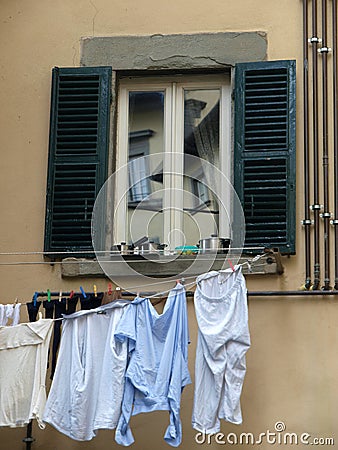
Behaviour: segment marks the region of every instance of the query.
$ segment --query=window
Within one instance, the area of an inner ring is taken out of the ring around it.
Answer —
[[[207,187],[207,177],[213,176],[199,164],[199,159],[217,167],[231,177],[230,122],[231,108],[229,75],[217,76],[208,76],[172,77],[166,80],[162,77],[142,79],[129,78],[121,80],[119,92],[117,156],[117,187],[113,237],[114,243],[124,242],[132,243],[146,235],[155,242],[167,244],[167,248],[173,250],[178,246],[196,244],[203,237],[208,237],[214,233],[229,237],[229,226],[226,211],[222,211],[216,197]],[[149,137],[147,150],[138,154],[136,159],[131,137],[142,133],[142,129],[151,129],[153,134]],[[141,191],[141,186],[146,187],[136,204],[129,202],[135,190]],[[129,186],[125,176],[118,169],[128,163]],[[138,168],[138,178],[134,180],[135,164]],[[226,198],[226,190],[219,196]]]
[[[219,235],[226,237],[228,221],[225,213],[214,194],[208,187],[208,175],[199,167],[190,168],[185,164],[190,154],[216,166],[232,180],[243,206],[246,222],[246,246],[276,246],[284,253],[295,253],[295,61],[273,61],[267,62],[237,64],[234,73],[213,76],[148,80],[122,80],[117,102],[110,107],[112,69],[108,67],[54,68],[53,74],[45,237],[45,252],[82,251],[91,250],[91,215],[96,195],[108,176],[108,166],[116,164],[116,169],[129,162],[129,175],[119,181],[119,194],[122,199],[116,213],[122,220],[114,230],[113,242],[118,242],[138,239],[138,228],[142,221],[146,223],[149,236],[160,242],[166,242],[169,235],[171,247],[184,243],[183,236],[189,236],[189,244],[197,242],[200,235],[208,236],[217,230]],[[110,134],[109,110],[118,110],[119,124],[117,146]],[[109,161],[109,141],[113,161]]]

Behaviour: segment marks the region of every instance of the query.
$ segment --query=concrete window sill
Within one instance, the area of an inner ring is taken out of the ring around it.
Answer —
[[[124,261],[138,273],[146,276],[155,277],[166,277],[175,276],[186,270],[192,264],[193,255],[183,255],[179,256],[173,261],[169,261],[165,264],[159,264],[155,261],[151,261],[136,255],[124,256]],[[105,274],[97,260],[81,258],[66,258],[62,260],[61,269],[62,277],[105,277]],[[283,273],[283,266],[282,266],[279,253],[271,251],[267,253],[256,263],[252,264],[250,272],[248,265],[243,265],[243,273],[247,275],[274,275]],[[220,270],[224,264],[227,255],[217,255],[209,270]],[[114,265],[114,276],[124,276],[124,264],[111,258],[111,260]],[[205,272],[205,260],[199,264],[194,264],[194,268],[187,274],[191,275],[198,275]],[[253,258],[253,255],[243,255],[240,259],[239,263],[243,263]],[[161,257],[161,262],[165,261],[165,257]]]

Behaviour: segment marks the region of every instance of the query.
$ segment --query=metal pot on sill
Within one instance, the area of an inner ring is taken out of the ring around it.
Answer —
[[[145,255],[157,253],[162,250],[168,245],[166,244],[162,244],[156,243],[152,241],[148,241],[141,244],[137,247],[135,247],[134,251],[135,253],[135,250],[138,251],[138,254],[143,255]]]
[[[128,255],[133,253],[132,251],[132,247],[129,245],[125,243],[127,242],[121,242],[120,248],[121,254],[122,255]]]
[[[209,238],[204,238],[200,240],[199,241],[198,247],[200,248],[200,253],[215,253],[226,254],[228,251],[231,242],[231,238],[221,238],[216,235],[212,234]]]

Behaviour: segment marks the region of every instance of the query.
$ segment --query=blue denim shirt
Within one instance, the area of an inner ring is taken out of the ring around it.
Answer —
[[[134,440],[129,424],[131,415],[158,410],[170,410],[170,422],[164,437],[167,443],[173,446],[178,446],[182,439],[182,429],[180,417],[180,406],[181,394],[183,387],[191,382],[188,366],[188,349],[189,337],[185,289],[180,283],[170,291],[162,314],[157,313],[149,299],[137,297],[125,310],[115,332],[115,339],[121,341],[128,340],[129,354],[129,360],[125,376],[125,384],[121,415],[116,430],[115,439],[117,443],[126,446],[132,445]]]

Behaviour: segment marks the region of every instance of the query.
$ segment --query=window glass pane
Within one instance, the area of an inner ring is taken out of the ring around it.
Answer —
[[[129,133],[128,150],[128,164],[129,183],[127,228],[127,243],[132,243],[146,235],[149,239],[159,243],[163,243],[163,162],[164,140],[164,109],[165,93],[160,91],[140,91],[138,92],[129,92],[129,118],[128,129]]]
[[[213,184],[215,175],[212,169],[213,165],[219,168],[220,117],[220,89],[190,89],[184,91],[184,153],[185,157],[184,168],[185,177],[184,182],[184,218],[183,223],[186,245],[195,245],[202,238],[206,238],[213,234],[218,234],[219,218],[219,204],[214,192],[210,188]],[[191,154],[194,158],[189,158]]]

